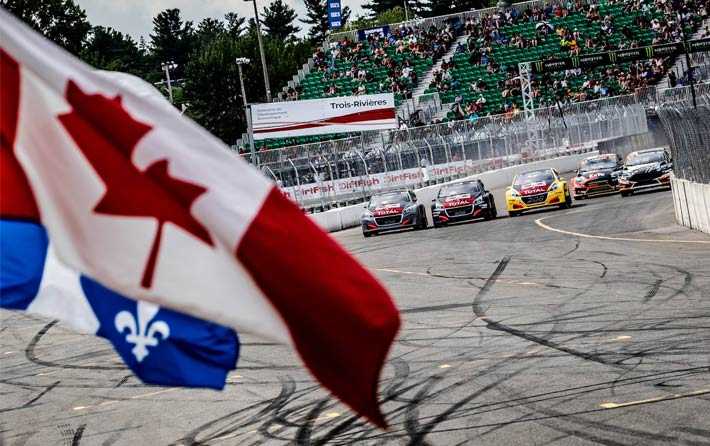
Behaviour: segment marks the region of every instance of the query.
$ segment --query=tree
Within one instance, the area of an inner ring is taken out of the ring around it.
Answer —
[[[322,42],[329,31],[329,27],[327,7],[327,0],[304,0],[306,11],[306,19],[299,19],[303,23],[311,25],[308,34],[309,38],[315,42]],[[350,8],[346,6],[341,10],[341,27],[344,27],[350,16],[351,12]]]
[[[425,14],[431,17],[435,16],[451,14],[457,11],[456,7],[457,0],[429,0],[425,7]]]
[[[154,29],[150,36],[151,42],[151,54],[157,67],[161,63],[170,61],[174,62],[178,65],[177,74],[182,74],[186,62],[190,53],[193,49],[196,41],[194,32],[192,22],[188,21],[183,23],[181,18],[179,9],[166,9],[158,14],[153,20]]]
[[[235,38],[241,36],[244,31],[245,18],[240,16],[235,12],[230,12],[225,15],[226,26],[226,30],[231,36]]]
[[[369,3],[363,5],[363,9],[370,11],[371,18],[375,18],[381,13],[399,7],[403,7],[403,0],[373,0]]]
[[[207,43],[213,40],[226,31],[224,24],[220,21],[213,18],[205,18],[199,23],[197,27],[196,36],[198,43],[202,46]]]
[[[265,28],[267,35],[273,38],[283,41],[292,40],[301,29],[293,24],[297,16],[294,10],[281,0],[273,0],[267,8],[264,8],[262,22]]]
[[[105,70],[126,72],[140,76],[145,76],[144,54],[139,48],[134,40],[129,36],[108,27],[96,26],[92,28],[90,36],[80,54],[82,59],[94,67]]]
[[[78,55],[92,27],[86,17],[85,11],[78,6],[73,0],[2,0],[1,5],[7,10],[28,24],[43,35],[66,49],[72,53]]]

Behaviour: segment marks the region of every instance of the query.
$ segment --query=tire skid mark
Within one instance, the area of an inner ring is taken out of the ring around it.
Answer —
[[[481,305],[482,300],[494,284],[497,279],[503,272],[510,261],[510,256],[506,256],[500,262],[498,266],[475,297],[473,304],[473,311],[476,316],[487,323],[487,328],[504,332],[512,335],[571,355],[579,358],[609,366],[627,368],[627,366],[606,360],[601,355],[597,354],[588,353],[569,348],[544,338],[538,337],[493,320],[487,316]]]
[[[52,390],[58,385],[59,385],[61,381],[57,381],[48,386],[41,392],[33,398],[26,402],[22,407],[26,407],[36,402],[37,401]]]
[[[663,282],[663,280],[661,279],[657,279],[653,284],[652,286],[645,295],[643,299],[643,303],[647,303],[656,295],[660,288]]]

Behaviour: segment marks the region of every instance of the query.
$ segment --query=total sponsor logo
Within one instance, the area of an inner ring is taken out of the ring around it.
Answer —
[[[525,185],[521,187],[520,194],[525,196],[537,194],[546,192],[549,187],[547,183],[543,182],[536,182],[538,183],[533,183]]]
[[[393,204],[389,205],[382,206],[377,208],[372,212],[375,217],[380,217],[394,215],[400,215],[403,211],[403,207],[399,204]]]
[[[453,196],[446,199],[443,203],[444,208],[452,208],[470,205],[473,204],[474,201],[470,194],[460,194],[462,195]]]

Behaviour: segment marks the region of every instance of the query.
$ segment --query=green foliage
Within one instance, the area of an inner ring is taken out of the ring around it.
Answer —
[[[96,26],[92,28],[90,35],[80,53],[81,58],[86,62],[95,67],[104,70],[125,72],[140,76],[146,68],[145,63],[145,55],[139,48],[134,40],[129,36],[121,33],[109,27]]]
[[[359,16],[354,20],[347,24],[347,30],[355,30],[402,22],[406,20],[406,15],[403,7],[397,6],[389,10],[382,11],[373,19],[361,16]]]
[[[273,0],[269,6],[263,10],[262,18],[262,22],[265,28],[265,32],[271,37],[279,40],[286,41],[294,39],[296,33],[300,32],[300,27],[294,25],[293,23],[297,16],[294,10],[281,0]]]
[[[223,19],[206,18],[193,27],[192,22],[182,20],[179,9],[168,9],[159,13],[153,20],[153,28],[148,43],[142,37],[137,44],[131,37],[112,28],[99,26],[91,27],[84,13],[73,0],[0,0],[5,8],[57,43],[75,53],[86,62],[99,69],[126,72],[137,75],[154,84],[164,81],[165,75],[161,67],[162,62],[174,61],[179,66],[171,71],[174,102],[176,106],[187,105],[186,113],[204,127],[230,145],[246,130],[246,125],[236,63],[236,57],[248,57],[252,62],[244,67],[244,79],[249,102],[265,102],[265,90],[254,21],[246,28],[246,19],[235,13],[227,13]],[[293,25],[295,14],[282,0],[274,0],[268,7],[264,19],[266,34],[263,38],[272,91],[277,92],[285,85],[313,53],[314,48],[311,40],[295,38],[298,27]],[[167,96],[167,89],[163,83],[158,89]]]
[[[4,8],[25,22],[48,38],[76,55],[80,53],[91,29],[84,10],[77,5],[74,0],[2,0],[0,4]]]

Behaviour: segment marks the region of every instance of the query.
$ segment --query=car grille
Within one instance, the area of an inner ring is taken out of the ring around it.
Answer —
[[[547,192],[545,192],[545,193],[527,196],[523,196],[522,199],[523,202],[528,205],[541,203],[546,201],[547,196]]]
[[[613,189],[612,185],[610,184],[608,180],[596,180],[598,181],[594,181],[587,183],[588,187],[593,188],[594,193],[595,192],[600,192],[609,190]]]
[[[630,181],[640,183],[644,183],[651,182],[658,177],[662,175],[662,172],[654,170],[655,171],[634,174],[630,177]]]
[[[392,216],[380,217],[375,219],[377,224],[381,226],[383,225],[387,225],[396,224],[400,223],[402,216],[400,215],[396,215]]]
[[[458,207],[460,208],[447,209],[446,212],[448,216],[453,217],[471,214],[473,211],[473,205],[468,205],[470,206]]]

